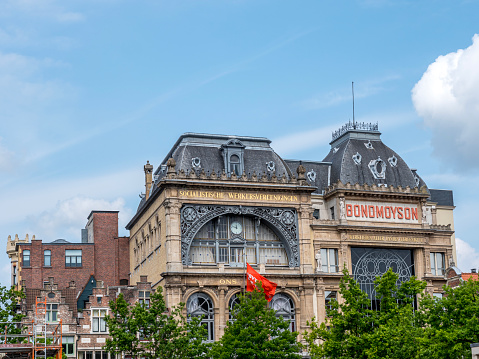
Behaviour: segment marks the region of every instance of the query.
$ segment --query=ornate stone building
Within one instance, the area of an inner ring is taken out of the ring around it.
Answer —
[[[326,308],[330,300],[337,297],[342,268],[346,266],[370,297],[372,308],[377,304],[372,280],[390,267],[405,281],[412,275],[427,281],[429,291],[440,295],[446,267],[455,261],[452,191],[429,189],[416,170],[408,167],[401,157],[382,142],[377,124],[348,124],[333,134],[330,151],[322,161],[302,161],[282,159],[270,146],[270,140],[262,138],[187,133],[181,136],[156,170],[148,163],[144,166],[146,190],[136,213],[127,226],[130,231],[130,282],[134,283],[147,274],[153,288],[163,286],[168,307],[184,301],[190,315],[203,315],[212,341],[221,337],[229,317],[229,312],[244,284],[244,259],[264,276],[278,284],[277,293],[270,304],[291,323],[291,329],[302,331],[307,328],[306,322],[314,316],[320,321],[326,320]]]

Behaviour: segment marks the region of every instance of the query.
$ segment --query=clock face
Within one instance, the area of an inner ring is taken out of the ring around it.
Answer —
[[[236,222],[231,223],[230,229],[231,227],[231,232],[236,235],[241,234],[242,232],[242,227],[241,223],[234,221]]]

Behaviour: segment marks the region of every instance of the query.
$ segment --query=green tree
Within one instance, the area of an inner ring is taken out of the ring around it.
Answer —
[[[479,342],[479,282],[471,280],[463,282],[459,286],[453,289],[445,285],[443,298],[439,299],[428,296],[425,296],[421,302],[421,315],[425,324],[425,336],[422,340],[421,353],[422,357],[427,358],[437,358],[446,359],[453,358],[470,357],[470,344]]]
[[[224,334],[220,340],[214,343],[212,350],[210,354],[213,359],[225,359],[229,358],[242,359],[269,359],[292,358],[300,358],[301,347],[297,340],[298,332],[289,332],[289,323],[281,317],[277,317],[274,310],[268,307],[263,290],[261,286],[261,282],[257,282],[257,290],[245,295],[240,295],[239,302],[234,309],[234,313],[232,313],[233,321],[228,322]]]
[[[25,296],[24,292],[15,290],[13,286],[9,289],[4,286],[0,286],[0,320],[3,333],[6,329],[6,333],[10,335],[21,334],[23,326],[17,323],[21,321],[26,316],[19,311],[17,313],[17,306]],[[16,343],[21,342],[24,338],[16,337],[18,338],[13,337],[9,338],[6,338],[7,343]]]
[[[370,309],[370,302],[366,293],[362,292],[357,282],[349,274],[344,268],[339,292],[343,300],[340,305],[336,300],[332,305],[332,309],[328,311],[328,328],[325,323],[317,324],[315,320],[309,323],[311,330],[303,334],[312,358],[414,358],[420,344],[417,338],[422,336],[423,328],[417,321],[413,305],[416,296],[424,290],[426,284],[414,277],[398,286],[398,275],[390,269],[381,277],[375,280],[375,288],[377,297],[380,301],[380,307],[377,311]]]
[[[205,343],[206,330],[201,324],[201,318],[193,318],[189,320],[183,315],[184,309],[183,302],[176,306],[169,312],[160,288],[150,296],[150,307],[137,303],[131,306],[120,293],[116,301],[110,302],[111,316],[107,318],[107,322],[111,338],[107,340],[105,347],[111,354],[124,354],[134,357],[179,359],[184,358],[206,358],[209,351],[209,344]]]

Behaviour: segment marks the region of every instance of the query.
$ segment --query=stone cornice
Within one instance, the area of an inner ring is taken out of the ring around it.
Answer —
[[[376,225],[372,226],[356,225],[336,224],[336,225],[329,223],[333,221],[324,221],[327,223],[314,223],[310,226],[314,229],[329,229],[327,230],[335,229],[341,232],[367,232],[390,233],[402,233],[409,234],[430,235],[435,234],[448,235],[450,236],[455,232],[451,230],[451,225],[430,225],[429,228],[417,227],[418,228],[402,227],[383,227]]]

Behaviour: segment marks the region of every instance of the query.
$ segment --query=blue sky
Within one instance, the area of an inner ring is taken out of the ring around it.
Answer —
[[[466,271],[479,265],[479,240],[475,234],[478,171],[479,131],[479,50],[478,25],[479,1],[403,1],[399,0],[327,1],[219,1],[23,0],[4,0],[0,2],[0,190],[1,205],[0,232],[6,246],[7,235],[24,237],[27,233],[48,242],[60,238],[77,242],[90,210],[119,210],[123,228],[134,212],[144,185],[143,167],[147,159],[156,167],[183,132],[205,132],[269,137],[273,147],[284,158],[322,160],[328,152],[331,132],[351,118],[351,81],[355,82],[356,120],[378,122],[383,141],[401,155],[434,188],[454,190],[456,235],[459,239],[459,267]],[[8,257],[2,252],[1,284],[9,283]]]

